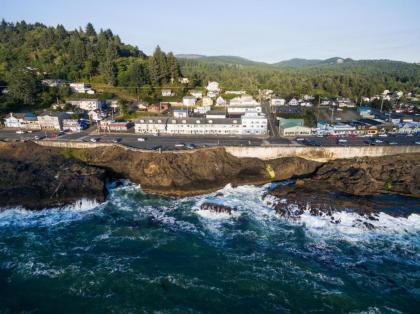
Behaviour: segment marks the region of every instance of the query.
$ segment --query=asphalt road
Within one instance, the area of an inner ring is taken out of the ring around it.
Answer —
[[[39,131],[30,133],[19,134],[14,130],[1,129],[0,132],[0,140],[7,141],[18,141],[33,140],[39,137],[45,140],[53,140],[57,139],[69,141],[83,141],[90,142],[94,138],[97,142],[108,143],[117,142],[126,146],[145,149],[153,149],[172,150],[190,148],[221,146],[250,146],[273,145],[284,145],[323,146],[356,146],[379,145],[419,145],[415,143],[420,143],[420,135],[412,136],[407,136],[403,135],[382,137],[347,137],[340,141],[336,138],[328,137],[302,137],[298,139],[289,139],[276,137],[272,137],[267,140],[256,138],[223,137],[215,136],[208,137],[194,136],[143,136],[132,132],[115,134],[103,133],[99,134],[94,130],[87,130],[77,133],[67,133],[63,135],[59,135],[56,133],[47,133],[43,131]]]

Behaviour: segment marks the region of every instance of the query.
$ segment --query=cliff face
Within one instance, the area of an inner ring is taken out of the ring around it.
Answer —
[[[22,206],[29,209],[35,209],[48,207],[61,206],[75,201],[84,197],[103,202],[105,195],[105,186],[106,170],[87,165],[82,162],[72,158],[66,158],[60,154],[60,150],[40,147],[34,144],[6,144],[0,143],[0,207]]]
[[[19,143],[9,144],[1,143],[0,148],[0,207],[7,207],[21,205],[27,208],[39,208],[63,205],[77,200],[83,197],[94,198],[100,201],[105,197],[105,180],[113,178],[127,178],[136,183],[141,185],[144,190],[157,194],[179,196],[199,194],[213,191],[229,183],[236,184],[260,184],[276,180],[284,179],[313,172],[319,163],[297,158],[285,158],[268,162],[253,158],[242,159],[234,157],[221,148],[182,152],[165,153],[149,152],[135,152],[116,147],[103,147],[91,149],[64,149],[41,146],[31,143]]]

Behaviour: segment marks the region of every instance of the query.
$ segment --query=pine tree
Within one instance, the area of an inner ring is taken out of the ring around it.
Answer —
[[[180,71],[179,66],[175,57],[173,53],[171,52],[169,52],[167,56],[167,62],[170,74],[170,78],[174,80],[174,81],[178,81],[178,79],[180,75]]]
[[[88,37],[92,36],[96,37],[96,35],[97,35],[95,30],[92,24],[89,22],[86,27],[86,31],[85,32]]]
[[[118,53],[117,49],[113,44],[109,44],[109,45],[105,53],[105,57],[104,60],[101,65],[101,72],[103,75],[107,83],[111,84],[111,85],[115,86],[117,82],[117,72],[116,61],[118,57]]]

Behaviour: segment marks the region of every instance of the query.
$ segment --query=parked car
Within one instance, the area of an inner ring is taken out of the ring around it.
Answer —
[[[121,138],[115,138],[111,141],[114,143],[118,143],[121,142]]]
[[[178,147],[185,147],[185,144],[183,143],[177,143],[173,146]]]
[[[137,141],[141,142],[145,142],[147,140],[144,138],[140,137],[136,139],[138,140]]]
[[[391,145],[398,145],[398,143],[393,141],[392,141],[387,144]]]
[[[340,138],[339,140],[338,138],[338,143],[347,143],[347,139]]]
[[[301,142],[299,141],[303,141],[306,139],[302,138],[296,138],[296,141]]]
[[[189,149],[195,149],[196,147],[196,145],[191,143],[192,144],[188,144],[186,147]]]
[[[156,151],[160,151],[162,148],[162,146],[158,145],[156,147],[155,145],[152,149]]]
[[[383,141],[379,139],[375,139],[374,142],[377,143],[383,143]]]
[[[100,140],[97,138],[91,138],[90,141],[94,143],[98,142]]]
[[[16,130],[16,134],[23,134],[26,132],[22,130],[18,130],[17,132]]]

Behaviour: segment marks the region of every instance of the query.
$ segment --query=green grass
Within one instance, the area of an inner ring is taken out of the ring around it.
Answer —
[[[83,161],[87,161],[87,160],[84,154],[84,150],[82,149],[66,148],[61,151],[61,155],[66,158],[72,158]]]

